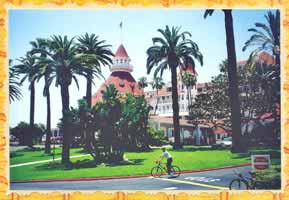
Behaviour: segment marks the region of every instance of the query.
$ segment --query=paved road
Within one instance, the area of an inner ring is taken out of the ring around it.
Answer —
[[[204,172],[190,173],[186,174],[182,174],[177,178],[170,178],[166,177],[158,178],[147,177],[139,178],[122,179],[104,180],[76,181],[47,182],[19,183],[11,183],[10,188],[12,190],[218,190],[227,189],[230,182],[235,176],[234,169],[246,176],[249,176],[248,173],[251,169],[250,165],[245,167],[240,167],[228,169],[216,170]]]

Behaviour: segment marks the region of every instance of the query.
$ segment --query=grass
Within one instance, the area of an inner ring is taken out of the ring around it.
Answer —
[[[139,175],[149,174],[152,167],[156,165],[154,160],[158,159],[161,154],[161,149],[155,149],[149,152],[126,152],[125,157],[131,162],[126,164],[112,165],[104,164],[96,166],[90,156],[70,159],[74,164],[74,168],[70,170],[65,169],[58,161],[47,163],[11,168],[10,175],[12,181],[40,179],[52,179],[75,178],[100,177],[109,176],[116,176]],[[212,150],[207,147],[203,148],[197,147],[186,147],[181,150],[169,150],[169,151],[173,157],[173,165],[178,165],[183,170],[193,170],[218,167],[222,167],[230,165],[241,164],[250,162],[250,155],[245,155],[233,154],[228,150]],[[17,153],[22,154],[22,161],[28,162],[33,161],[37,158],[41,159],[48,158],[41,152],[26,152],[20,151]],[[11,159],[11,163],[19,163],[21,157],[17,156]],[[72,155],[76,154],[80,154],[80,149],[72,149]],[[60,157],[60,149],[58,153]],[[25,155],[27,154],[33,154],[31,155]]]
[[[54,157],[51,155],[45,154],[43,149],[38,149],[34,151],[30,149],[22,149],[24,150],[19,150],[11,152],[10,153],[10,163],[11,165],[29,162],[45,160],[51,159]],[[82,154],[82,148],[74,148],[70,150],[70,154],[73,155],[77,155]],[[62,148],[58,147],[56,148],[55,149],[55,158],[60,158],[61,156],[61,149]],[[50,152],[53,152],[53,148],[52,151]]]

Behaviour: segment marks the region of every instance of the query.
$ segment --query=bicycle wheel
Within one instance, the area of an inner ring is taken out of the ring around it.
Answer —
[[[180,168],[177,166],[172,166],[171,169],[172,174],[173,172],[173,176],[177,177],[180,176],[181,172]]]
[[[153,167],[151,170],[151,176],[155,177],[156,178],[160,177],[163,173],[163,171],[161,167],[155,166],[157,167]]]
[[[230,190],[247,190],[249,187],[247,182],[241,179],[235,179],[231,181],[229,186]]]

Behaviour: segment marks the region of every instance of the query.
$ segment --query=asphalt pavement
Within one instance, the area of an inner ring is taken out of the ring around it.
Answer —
[[[185,173],[176,178],[171,178],[167,176],[164,176],[160,178],[147,177],[137,178],[127,178],[104,180],[91,180],[63,181],[41,182],[19,183],[10,183],[10,190],[119,190],[186,190],[224,190],[229,189],[229,184],[232,179],[236,177],[234,170],[239,172],[248,177],[250,176],[247,172],[251,170],[251,166],[246,166],[244,167],[240,167],[208,171],[203,172]]]

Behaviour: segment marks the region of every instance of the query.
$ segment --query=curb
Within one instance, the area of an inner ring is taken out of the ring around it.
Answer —
[[[59,179],[37,180],[18,181],[10,181],[10,183],[28,183],[45,182],[55,182],[74,181],[89,181],[104,180],[123,179],[141,178],[144,177],[150,177],[150,175],[136,175],[134,176],[122,176],[104,177],[85,178],[75,178]],[[228,166],[217,168],[211,168],[196,170],[185,170],[181,171],[182,174],[193,173],[210,171],[226,169],[234,168],[239,167],[249,166],[252,164],[250,163],[244,163],[246,164],[242,164],[236,165]]]

